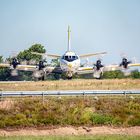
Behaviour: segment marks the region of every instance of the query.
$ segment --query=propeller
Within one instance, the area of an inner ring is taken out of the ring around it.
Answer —
[[[17,58],[15,57],[14,57],[11,62],[10,65],[12,65],[15,70],[16,68],[16,67],[20,64]]]
[[[87,57],[84,64],[82,65],[85,66],[92,66],[94,64],[90,62],[88,57]]]
[[[95,70],[93,74],[93,77],[97,78],[95,79],[100,79],[103,73],[102,69],[101,68],[105,66],[103,65],[102,64],[101,59],[99,59],[96,61],[96,65],[95,63],[93,69],[95,68]]]
[[[132,60],[133,63],[137,63],[137,58],[135,57],[133,57]]]
[[[121,66],[126,69],[128,68],[128,64],[132,63],[133,62],[129,61],[128,60],[125,56],[124,58],[123,56],[122,61],[120,64],[120,68]]]
[[[37,79],[40,80],[44,80],[45,74],[44,67],[45,69],[45,62],[47,61],[43,60],[40,60],[37,66],[38,69],[37,70],[33,72],[33,76]]]
[[[12,69],[16,69],[18,67],[16,66],[20,64],[18,59],[17,58],[17,54],[18,56],[17,52],[12,52],[12,54],[8,57],[10,58],[6,58],[5,62],[6,64],[10,64],[10,65]]]
[[[44,67],[45,69],[45,62],[47,61],[43,60],[40,60],[37,66],[37,70],[33,72],[33,76],[39,80],[42,79],[40,80],[44,80],[45,74]]]
[[[101,59],[98,59],[96,62],[96,64],[94,64],[95,67],[98,72],[102,67],[104,67],[102,64]]]
[[[12,65],[13,70],[11,70],[11,75],[14,76],[18,76],[18,71],[16,69],[19,64],[20,64],[17,58],[15,57],[13,57],[11,62],[10,63],[11,67]]]
[[[45,67],[45,63],[44,65],[45,61],[40,60],[38,66],[38,70],[43,70],[43,68]]]

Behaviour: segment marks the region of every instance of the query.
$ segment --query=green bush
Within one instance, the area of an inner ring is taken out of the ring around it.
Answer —
[[[118,117],[114,117],[112,121],[112,125],[116,125],[119,126],[123,124],[123,119],[121,119],[121,118],[117,116]]]
[[[131,73],[131,78],[138,79],[140,78],[140,72],[137,70],[133,71]]]
[[[122,71],[117,70],[115,71],[107,71],[103,73],[103,78],[107,79],[111,79],[118,78],[119,79],[124,78],[124,75]]]
[[[111,118],[113,117],[101,114],[92,114],[91,116],[91,120],[93,124],[102,124],[100,125],[105,124],[111,124],[113,119]]]
[[[128,121],[128,125],[133,126],[140,126],[140,116],[137,118],[133,117],[135,118],[133,118]]]

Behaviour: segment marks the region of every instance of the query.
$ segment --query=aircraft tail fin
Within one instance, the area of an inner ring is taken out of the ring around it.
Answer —
[[[70,34],[71,30],[70,32],[70,26],[68,26],[68,46],[67,51],[70,51],[71,48],[70,43]]]

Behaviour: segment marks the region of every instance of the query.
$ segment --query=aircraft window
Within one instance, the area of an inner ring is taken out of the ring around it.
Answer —
[[[73,58],[75,61],[76,56],[72,56],[72,60]]]
[[[67,56],[65,56],[65,60],[67,60],[68,62],[69,58],[68,56]]]
[[[67,61],[71,62],[79,58],[77,57],[79,56],[64,56],[61,58]]]

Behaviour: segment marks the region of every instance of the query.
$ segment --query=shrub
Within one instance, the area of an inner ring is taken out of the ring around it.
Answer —
[[[140,72],[137,70],[131,72],[131,77],[136,79],[140,78]]]
[[[133,118],[128,121],[128,124],[131,126],[140,126],[140,115],[139,118]]]
[[[119,79],[124,78],[124,76],[123,72],[122,72],[118,70],[114,71],[107,71],[103,73],[103,78],[107,79],[111,79],[118,78]]]
[[[91,116],[91,120],[93,124],[102,124],[100,125],[105,124],[111,124],[113,119],[111,118],[113,117],[101,114],[92,114]]]

